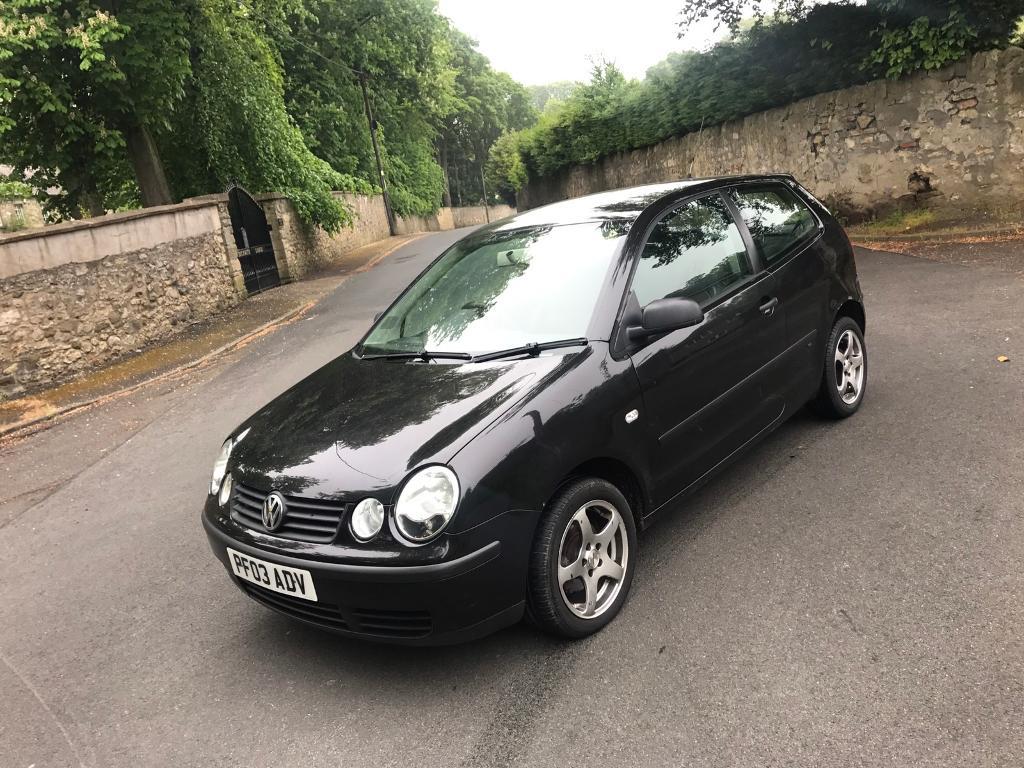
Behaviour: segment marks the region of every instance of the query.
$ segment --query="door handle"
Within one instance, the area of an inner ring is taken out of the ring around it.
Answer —
[[[762,299],[762,303],[759,308],[762,314],[767,317],[771,317],[779,303],[778,297],[767,298]]]

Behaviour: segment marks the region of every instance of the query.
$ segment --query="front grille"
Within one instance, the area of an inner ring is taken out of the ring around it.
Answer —
[[[289,495],[284,495],[287,505],[282,525],[272,533],[278,537],[312,543],[328,543],[334,540],[349,503]],[[268,493],[242,484],[235,484],[232,492],[231,517],[235,522],[259,531],[266,531],[262,521],[262,505]]]
[[[432,630],[432,618],[428,611],[419,610],[401,611],[358,608],[354,609],[320,602],[316,603],[272,591],[243,580],[238,582],[248,595],[258,602],[285,615],[312,623],[325,628],[341,630],[357,634],[380,637],[409,639],[427,636]]]

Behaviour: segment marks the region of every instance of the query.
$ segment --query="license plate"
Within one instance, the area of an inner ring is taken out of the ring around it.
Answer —
[[[279,565],[238,552],[230,548],[226,548],[231,568],[235,575],[245,580],[276,592],[314,602],[318,600],[311,574],[308,571]]]

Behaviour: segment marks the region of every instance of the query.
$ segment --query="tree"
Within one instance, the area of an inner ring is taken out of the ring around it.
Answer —
[[[495,71],[488,60],[478,51],[474,40],[454,28],[449,28],[448,33],[452,67],[455,71],[453,107],[445,117],[437,141],[439,160],[446,174],[445,204],[484,201],[485,165],[491,148],[503,133],[524,128],[536,122],[536,113],[526,89],[505,73]]]
[[[437,13],[432,0],[119,0],[5,0],[0,3],[0,158],[21,172],[32,168],[39,187],[60,187],[62,194],[43,201],[55,216],[73,216],[215,192],[234,182],[256,191],[281,191],[291,196],[304,220],[331,230],[350,218],[331,190],[372,192],[379,183],[357,73],[365,73],[376,118],[374,129],[397,212],[422,215],[435,212],[446,189],[437,140],[445,132],[461,167],[471,162],[478,173],[489,146],[504,130],[528,126],[534,114],[525,90],[506,75],[492,71],[488,62]]]
[[[131,0],[9,0],[0,6],[0,127],[6,160],[19,172],[34,168],[39,187],[58,186],[63,194],[43,200],[58,216],[99,215],[109,208],[168,203],[176,197],[220,190],[231,180],[241,181],[255,189],[288,191],[305,218],[330,229],[342,225],[346,215],[330,194],[332,187],[346,182],[310,153],[285,108],[277,52],[266,43],[263,19],[282,12],[276,0]],[[173,158],[169,180],[161,156]]]
[[[446,35],[448,23],[435,12],[433,0],[352,0],[343,4],[327,0],[306,0],[288,7],[284,24],[272,25],[269,31],[281,55],[285,78],[285,100],[309,146],[337,171],[377,184],[377,174],[356,73],[365,70],[394,209],[401,214],[426,215],[435,212],[442,199],[443,175],[434,157],[434,139],[452,105],[454,77]]]
[[[280,10],[270,3],[229,0],[198,0],[190,10],[192,76],[168,130],[159,136],[166,155],[173,160],[169,165],[173,186],[180,196],[200,195],[236,183],[255,191],[278,191],[290,197],[302,219],[332,232],[351,220],[350,214],[331,196],[332,189],[370,191],[368,186],[338,172],[310,151],[300,130],[286,110],[283,75],[276,50],[269,41],[268,28],[281,21]]]
[[[488,187],[506,203],[515,206],[516,196],[528,180],[528,175],[519,150],[517,133],[509,132],[498,138],[490,149],[486,167],[486,176]]]
[[[0,5],[0,133],[7,148],[5,159],[19,171],[37,167],[39,179],[59,184],[66,190],[62,203],[67,214],[82,209],[102,213],[102,183],[131,164],[144,205],[172,202],[152,133],[173,108],[190,73],[185,13],[171,0],[137,0],[124,6],[114,0],[8,0]]]

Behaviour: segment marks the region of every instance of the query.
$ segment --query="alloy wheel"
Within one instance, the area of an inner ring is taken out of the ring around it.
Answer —
[[[625,525],[618,509],[606,500],[593,500],[580,507],[570,519],[562,535],[558,552],[557,575],[558,591],[569,610],[580,619],[595,619],[613,605],[622,587],[629,563],[629,545]]]
[[[837,342],[834,361],[836,374],[836,386],[840,397],[844,403],[851,405],[857,402],[861,394],[864,381],[864,357],[862,344],[856,333],[851,329],[847,329],[840,336]]]

